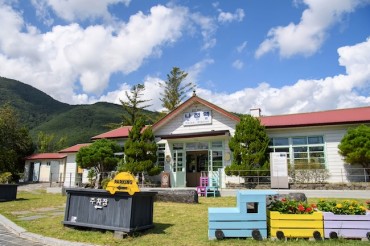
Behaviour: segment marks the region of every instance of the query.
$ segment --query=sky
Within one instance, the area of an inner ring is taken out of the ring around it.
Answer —
[[[229,111],[239,113],[249,113],[251,108],[260,108],[263,115],[274,115],[318,111],[366,106],[370,106],[370,0],[234,0],[230,1],[190,0],[156,1],[134,0],[0,0],[0,76],[18,80],[45,92],[57,100],[70,104],[90,104],[103,101],[120,104],[120,100],[127,100],[125,93],[137,84],[145,84],[145,89],[142,99],[150,100],[150,110],[157,111],[163,110],[160,99],[163,88],[157,85],[165,80],[174,66],[188,73],[186,81],[196,84],[196,95]]]

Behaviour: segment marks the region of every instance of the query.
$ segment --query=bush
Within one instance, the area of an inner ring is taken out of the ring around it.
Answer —
[[[104,178],[101,182],[102,189],[106,189],[106,188],[108,184],[112,179],[108,177],[109,178]]]
[[[12,179],[12,174],[9,172],[3,172],[5,173],[1,173],[0,176],[0,183],[7,184],[5,183],[10,183]]]

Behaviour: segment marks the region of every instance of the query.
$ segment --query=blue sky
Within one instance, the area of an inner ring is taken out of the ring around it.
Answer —
[[[228,1],[190,0],[186,1],[82,0],[0,0],[0,76],[16,79],[40,89],[60,101],[72,104],[86,104],[104,101],[119,103],[120,99],[125,100],[125,92],[138,82],[146,86],[144,98],[153,100],[151,110],[163,110],[159,98],[162,89],[158,85],[175,65],[188,73],[188,80],[197,85],[197,95],[232,112],[249,113],[250,108],[261,107],[263,115],[271,115],[365,106],[370,106],[370,0],[280,0],[242,0]]]

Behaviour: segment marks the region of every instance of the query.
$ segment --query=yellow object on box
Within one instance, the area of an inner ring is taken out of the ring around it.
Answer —
[[[127,192],[131,195],[134,195],[135,192],[140,192],[140,190],[138,186],[134,176],[131,173],[127,172],[121,172],[116,175],[113,180],[110,181],[107,185],[106,190],[112,194],[114,194],[117,192]]]
[[[268,224],[270,232],[271,237],[277,237],[277,232],[282,231],[285,237],[290,238],[308,238],[313,237],[315,232],[320,234],[322,238],[324,236],[323,223],[323,216],[322,212],[315,212],[311,214],[281,214],[280,212],[272,211],[268,211]]]

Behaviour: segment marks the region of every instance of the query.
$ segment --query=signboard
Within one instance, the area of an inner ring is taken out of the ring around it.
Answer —
[[[194,112],[188,112],[184,114],[184,118],[183,125],[185,126],[196,125],[207,124],[211,124],[212,122],[212,118],[211,111],[198,111]]]
[[[139,188],[135,179],[133,175],[127,172],[121,172],[116,175],[113,180],[109,181],[107,185],[106,190],[110,192],[111,194],[115,194],[117,192],[127,192],[131,195],[134,195],[135,192],[140,192]]]
[[[276,176],[274,177],[281,176],[288,176],[287,156],[287,154],[285,153],[277,152],[273,152],[275,153],[270,153],[270,159],[272,170],[272,176]]]
[[[169,188],[170,186],[170,173],[166,172],[162,172],[161,181],[161,188]]]
[[[271,181],[271,188],[289,188],[288,172],[287,153],[281,152],[273,152],[275,153],[270,153],[270,161]]]

